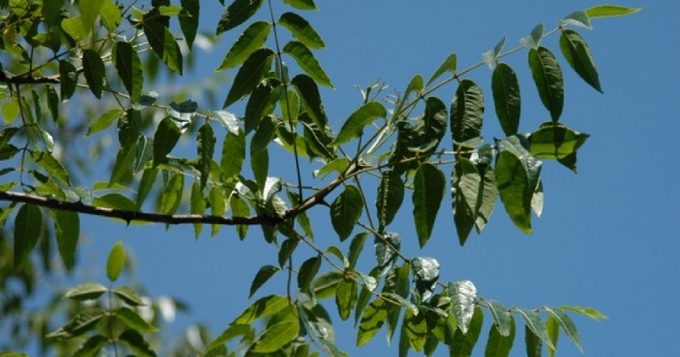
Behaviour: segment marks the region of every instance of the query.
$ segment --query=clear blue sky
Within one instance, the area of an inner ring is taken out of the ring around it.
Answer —
[[[554,162],[546,162],[543,169],[546,202],[543,217],[534,220],[534,235],[526,237],[513,226],[499,205],[482,236],[472,235],[464,249],[459,246],[450,214],[450,198],[445,198],[434,236],[423,250],[418,250],[409,207],[403,207],[391,229],[400,233],[408,256],[435,256],[442,265],[442,280],[471,279],[481,294],[509,305],[532,307],[544,304],[588,305],[602,310],[610,319],[600,322],[576,318],[587,356],[680,356],[680,310],[674,307],[680,299],[680,229],[679,182],[677,135],[680,131],[679,48],[680,3],[673,1],[620,0],[620,4],[645,9],[635,16],[595,21],[594,31],[580,30],[592,48],[605,94],[594,92],[562,62],[566,75],[564,123],[593,136],[580,151],[578,176]],[[543,22],[549,28],[570,11],[594,5],[595,1],[553,2],[534,0],[498,1],[320,1],[321,11],[304,14],[326,41],[328,48],[316,54],[337,87],[322,93],[326,109],[336,130],[361,101],[355,85],[364,86],[379,78],[396,90],[402,89],[414,73],[429,75],[451,51],[458,54],[459,68],[474,63],[504,35],[512,47],[538,23]],[[205,322],[218,334],[247,304],[247,288],[260,265],[277,263],[275,247],[263,244],[258,229],[253,229],[245,242],[239,242],[232,229],[223,230],[215,239],[194,240],[192,227],[126,226],[98,218],[87,218],[82,231],[88,236],[81,252],[80,267],[104,264],[105,254],[115,240],[122,239],[138,259],[137,278],[147,285],[152,295],[170,294],[191,303],[192,313],[173,324],[173,330],[191,322]],[[523,101],[521,131],[531,131],[548,118],[528,74],[525,51],[506,59],[520,75]],[[339,346],[353,355],[387,354],[383,332],[365,348],[354,350],[355,332],[351,324],[334,317]],[[208,54],[199,54],[199,69],[190,78],[210,77],[229,47],[229,33],[223,44]],[[315,217],[319,245],[337,244],[337,237],[329,227],[326,208],[320,207]],[[220,8],[218,1],[205,1],[202,10],[203,21],[212,32]],[[501,136],[489,97],[484,136]],[[293,162],[281,155],[269,174],[286,176]],[[469,77],[479,82],[488,95],[490,71],[481,67]],[[558,348],[558,356],[578,356],[578,352],[563,335]],[[284,279],[272,280],[263,293],[285,293]],[[525,355],[522,334],[516,338],[513,356]],[[102,269],[80,274],[80,278],[104,280]],[[373,262],[372,250],[367,250],[362,265],[367,271]],[[456,87],[449,87],[438,93],[448,103]],[[548,38],[548,46],[557,51],[557,37]],[[228,82],[218,95],[220,103],[227,94]],[[479,343],[473,354],[482,356],[484,343]],[[396,341],[387,355],[397,354]],[[311,174],[303,178],[311,184]],[[488,320],[482,335],[488,332]]]

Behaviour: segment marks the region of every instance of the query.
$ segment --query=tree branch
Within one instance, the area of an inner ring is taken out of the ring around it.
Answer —
[[[19,76],[7,75],[4,71],[0,70],[0,82],[4,82],[8,84],[36,84],[51,83],[56,84],[60,83],[60,75],[44,76],[37,77],[27,76]]]

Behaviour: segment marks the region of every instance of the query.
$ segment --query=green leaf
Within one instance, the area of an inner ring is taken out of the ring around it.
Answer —
[[[59,253],[65,268],[69,271],[71,271],[75,263],[75,257],[77,245],[80,233],[80,223],[78,213],[74,212],[55,210],[54,212],[55,226],[55,232]]]
[[[232,325],[239,324],[247,325],[258,319],[276,314],[283,309],[289,306],[289,301],[286,296],[270,295],[257,300],[252,304],[232,322]]]
[[[389,225],[393,220],[402,203],[404,194],[404,184],[399,174],[394,171],[387,171],[382,174],[380,184],[378,188],[376,203],[376,207],[378,214],[379,226],[379,230],[383,231],[385,226]]]
[[[216,140],[214,132],[210,124],[206,123],[199,129],[198,143],[199,165],[201,188],[205,187],[209,177],[212,162],[212,158],[214,154],[215,144]]]
[[[100,15],[100,20],[104,26],[109,32],[113,32],[117,29],[120,24],[122,18],[121,14],[121,10],[113,0],[105,0],[101,2]]]
[[[512,328],[512,332],[514,335],[514,320],[508,309],[503,305],[496,301],[484,299],[481,301],[481,305],[487,307],[492,316],[494,320],[494,325],[496,329],[497,329],[501,336],[506,337],[510,336]]]
[[[83,344],[73,355],[75,357],[91,357],[98,356],[99,352],[103,348],[109,343],[109,339],[101,335],[93,335],[86,340]],[[12,357],[12,355],[7,356],[4,354],[0,353],[0,357]],[[22,354],[21,356],[26,356]],[[18,357],[17,355],[13,357]]]
[[[137,102],[141,95],[144,79],[142,69],[141,61],[136,51],[130,43],[120,41],[116,43],[115,50],[115,64],[118,74],[130,96],[131,102]]]
[[[548,335],[552,344],[553,344],[554,348],[548,348],[549,357],[554,357],[555,355],[558,342],[559,338],[559,325],[556,321],[552,315],[548,315],[546,320],[545,327]]]
[[[46,335],[45,338],[70,338],[81,335],[89,330],[96,325],[99,321],[108,316],[108,312],[98,309],[94,309],[89,311],[81,313],[72,318],[68,323],[56,330]]]
[[[135,311],[129,308],[125,307],[120,307],[114,310],[115,316],[128,327],[138,332],[157,332],[158,329],[147,322]]]
[[[351,242],[348,255],[349,268],[354,268],[363,249],[365,241],[369,233],[363,232],[354,236]]]
[[[589,29],[592,29],[592,25],[590,19],[587,14],[583,11],[574,11],[568,15],[562,20],[560,22],[561,28],[563,28],[567,25],[572,25]]]
[[[413,212],[416,229],[418,236],[420,247],[424,246],[430,237],[444,193],[445,185],[445,178],[443,172],[431,164],[426,163],[419,166],[414,178],[413,185],[414,189],[412,197],[414,208]]]
[[[113,293],[127,304],[133,306],[143,306],[148,304],[143,302],[141,298],[137,292],[131,288],[127,286],[119,286],[111,290]]]
[[[457,56],[455,53],[451,53],[443,62],[434,73],[430,79],[428,80],[427,85],[428,86],[434,81],[447,71],[452,73],[456,73],[455,72],[457,65]]]
[[[630,8],[622,6],[614,5],[597,5],[586,9],[585,12],[589,18],[609,17],[616,16],[623,16],[633,14],[641,11],[641,8]]]
[[[59,119],[59,101],[60,103],[59,97],[55,90],[53,86],[48,85],[46,89],[48,99],[47,100],[48,107],[52,116],[54,121],[57,122]],[[15,115],[13,118],[17,116]]]
[[[96,283],[83,283],[67,291],[64,296],[65,298],[79,301],[83,301],[94,300],[98,298],[109,290],[103,285]]]
[[[321,38],[311,25],[302,17],[294,13],[286,12],[279,18],[278,24],[289,30],[294,37],[309,48],[319,49],[325,47],[325,44]]]
[[[154,135],[153,156],[153,165],[156,166],[167,161],[166,157],[172,150],[180,138],[181,132],[179,127],[174,122],[172,118],[168,116],[161,121]]]
[[[292,57],[304,72],[305,72],[319,84],[330,88],[334,88],[331,80],[314,57],[312,53],[303,43],[296,41],[290,41],[284,47],[282,51]]]
[[[463,246],[476,221],[477,215],[477,204],[480,192],[481,178],[476,166],[469,160],[461,156],[456,162],[454,170],[452,173],[452,196],[454,220],[460,244]]]
[[[267,48],[262,48],[252,53],[245,61],[237,73],[231,88],[224,103],[223,109],[250,94],[260,82],[266,72],[270,69],[272,61],[274,57],[274,52]]]
[[[525,340],[527,355],[529,357],[541,357],[542,353],[542,346],[541,339],[530,329],[528,325],[525,325]]]
[[[516,134],[519,126],[521,107],[521,100],[519,84],[515,73],[511,67],[504,63],[501,63],[496,66],[492,76],[492,87],[495,109],[497,115],[504,133],[508,136]]]
[[[182,202],[182,196],[184,184],[184,175],[180,173],[173,175],[166,186],[161,197],[160,204],[160,211],[164,214],[170,215],[175,213],[179,207]]]
[[[109,208],[114,209],[128,211],[137,211],[137,205],[133,201],[119,193],[109,193],[93,199],[92,204],[99,207]]]
[[[358,295],[357,283],[352,279],[344,278],[339,281],[335,293],[335,300],[338,311],[339,316],[343,321],[348,319],[353,309],[356,304]]]
[[[268,178],[269,162],[269,156],[268,151],[266,148],[255,152],[251,152],[251,169],[252,171],[258,186],[262,189],[265,184],[267,176]]]
[[[560,46],[562,53],[569,64],[577,73],[580,77],[599,92],[603,92],[599,81],[599,77],[593,57],[587,44],[583,38],[576,32],[568,29],[564,29],[560,37]]]
[[[337,146],[351,140],[360,135],[363,131],[364,127],[371,123],[376,119],[381,117],[385,117],[387,113],[383,105],[377,102],[372,101],[364,105],[351,114],[349,118],[344,123],[337,137],[329,144],[332,146]]]
[[[560,308],[545,307],[546,312],[555,320],[570,339],[579,350],[579,351],[583,352],[582,344],[576,326],[568,315]]]
[[[20,109],[18,103],[15,99],[11,99],[7,101],[2,105],[2,113],[5,124],[9,124],[19,115]]]
[[[145,169],[140,180],[139,185],[137,191],[137,196],[136,200],[137,208],[141,208],[148,195],[155,183],[157,174],[158,174],[158,169],[153,168]]]
[[[276,273],[282,269],[275,266],[269,265],[264,265],[259,269],[254,278],[251,284],[249,295],[248,297],[251,298],[254,293],[262,286]]]
[[[85,76],[87,84],[92,92],[97,98],[101,98],[105,75],[105,66],[100,56],[94,51],[90,49],[85,49],[83,52],[83,72]]]
[[[490,218],[495,208],[496,203],[499,194],[496,185],[496,179],[494,170],[490,167],[480,168],[480,174],[483,173],[482,182],[480,185],[480,192],[478,195],[477,206],[477,217],[475,222],[476,228],[479,234],[484,229]]]
[[[472,282],[467,280],[457,282],[448,284],[447,288],[448,294],[451,299],[452,305],[451,310],[457,321],[458,327],[463,334],[467,334],[472,320],[475,313],[475,304],[477,297],[477,292],[476,288]]]
[[[571,311],[585,316],[598,321],[603,320],[609,318],[601,312],[595,309],[587,307],[577,306],[570,306],[564,305],[559,307],[559,309],[564,310]]]
[[[517,312],[523,319],[526,325],[533,333],[536,336],[547,346],[554,349],[554,346],[550,340],[544,325],[538,313],[528,309],[516,307],[512,309]]]
[[[182,10],[180,11],[178,19],[186,42],[189,48],[191,48],[194,42],[199,24],[200,14],[200,0],[181,0]]]
[[[387,319],[387,308],[383,299],[378,298],[366,306],[363,312],[360,324],[359,325],[356,345],[360,347],[370,341],[375,336]]]
[[[246,134],[259,126],[274,109],[276,101],[280,98],[278,88],[282,85],[278,79],[270,78],[259,83],[255,88],[250,97],[246,106],[245,115],[245,130]],[[266,143],[267,145],[273,138],[276,127],[271,124],[271,119],[267,133],[268,139]],[[254,136],[262,136],[261,127]]]
[[[94,134],[103,130],[107,128],[116,120],[122,117],[126,113],[121,109],[116,109],[112,109],[106,112],[101,115],[89,126],[87,131],[85,135],[88,136]]]
[[[203,193],[199,182],[194,182],[191,189],[190,206],[190,210],[191,214],[203,215],[207,207],[206,201],[203,196]],[[201,235],[203,225],[199,223],[196,223],[192,226],[194,227],[195,237],[197,238]]]
[[[72,96],[75,91],[77,83],[78,72],[74,65],[70,62],[66,60],[60,60],[59,63],[60,85],[60,96],[63,100],[67,100]]]
[[[211,214],[214,216],[224,216],[226,208],[226,204],[224,194],[221,188],[216,186],[211,188],[208,195],[208,199],[210,204],[211,210]],[[220,225],[214,224],[211,229],[211,237],[215,236],[218,232],[221,227]]]
[[[123,342],[126,345],[134,352],[135,356],[144,357],[154,357],[156,356],[155,352],[151,349],[150,345],[146,342],[142,334],[137,331],[133,330],[126,330],[118,336],[118,340]]]
[[[46,170],[51,177],[55,178],[64,183],[70,185],[70,181],[68,173],[60,161],[53,157],[50,153],[46,152],[33,151],[31,154],[32,159],[40,166]]]
[[[240,65],[254,52],[262,47],[266,40],[270,32],[271,26],[268,22],[258,21],[253,23],[245,30],[228,51],[217,71],[228,69]]]
[[[14,227],[14,267],[17,268],[26,260],[29,254],[36,244],[42,232],[42,213],[38,207],[30,204],[26,204],[21,206],[15,218]]]
[[[119,277],[122,272],[125,265],[126,258],[126,254],[125,249],[121,241],[117,241],[114,245],[109,253],[107,260],[107,277],[111,282],[115,282]]]
[[[91,31],[94,26],[95,21],[100,11],[102,5],[102,1],[92,0],[83,0],[78,2],[78,8],[84,27],[87,29],[88,33]]]
[[[411,310],[407,310],[404,317],[403,328],[403,332],[406,336],[409,344],[416,352],[422,351],[426,344],[428,333],[428,325],[426,320],[422,314],[414,314]]]
[[[62,20],[61,27],[71,38],[77,42],[88,36],[87,35],[91,32],[91,27],[90,29],[86,28],[86,27],[81,16],[73,16],[75,17],[66,18]]]
[[[319,127],[323,129],[327,122],[326,117],[317,85],[315,81],[310,77],[303,74],[295,76],[291,81],[291,84],[295,87],[304,107],[308,114]]]
[[[305,10],[313,10],[317,9],[317,8],[313,0],[284,0],[283,2],[295,8]]]
[[[232,196],[230,200],[232,212],[235,217],[246,217],[251,213],[248,206],[244,199],[239,196]],[[240,239],[242,240],[246,237],[248,229],[248,225],[237,225],[236,230]],[[216,234],[215,227],[220,227],[220,225],[214,225],[213,230]]]
[[[412,261],[416,286],[421,293],[421,294],[428,290],[432,290],[434,283],[438,280],[440,272],[440,266],[438,262],[435,258],[427,257],[416,257]]]
[[[250,325],[246,324],[232,324],[227,328],[216,338],[209,343],[206,347],[204,352],[207,357],[209,352],[216,349],[228,342],[234,338],[243,335],[248,335],[253,333],[253,329]]]
[[[329,298],[335,295],[336,290],[339,283],[342,278],[343,280],[343,274],[339,272],[335,271],[330,271],[320,275],[315,279],[314,279],[310,285],[310,287],[313,292],[316,299],[322,299]]]
[[[321,256],[316,256],[308,259],[302,263],[298,272],[298,288],[303,292],[307,291],[311,282],[314,278],[318,272],[321,265]]]
[[[564,159],[571,155],[576,153],[579,148],[583,145],[588,138],[590,134],[581,133],[573,130],[562,124],[549,122],[542,124],[539,129],[530,135],[529,140],[529,148],[532,155],[537,158],[542,159]]]
[[[539,93],[542,102],[551,115],[552,120],[557,122],[562,112],[564,99],[562,71],[554,55],[547,48],[539,46],[537,49],[530,49],[529,54],[529,62],[533,78]]]
[[[450,116],[452,135],[455,144],[461,144],[467,141],[480,137],[480,134],[483,121],[484,105],[484,100],[481,88],[471,81],[466,79],[461,82],[456,92],[451,108]]]
[[[345,189],[334,201],[331,205],[331,219],[333,227],[339,236],[341,241],[343,241],[348,238],[361,215],[363,208],[363,203],[361,193],[355,186],[349,185],[345,187]]]
[[[296,310],[292,308],[289,308],[290,312],[281,321],[271,325],[266,328],[252,347],[249,352],[258,353],[269,353],[279,351],[284,346],[293,340],[298,336],[300,329],[298,314]]]
[[[171,70],[177,72],[181,75],[183,72],[183,58],[179,47],[173,35],[164,24],[161,17],[155,11],[151,11],[147,14],[150,18],[144,18],[142,22],[144,33],[148,40],[151,47],[158,56],[166,65]]]
[[[222,153],[220,162],[220,166],[225,179],[235,176],[240,174],[243,162],[245,159],[245,135],[239,130],[238,135],[228,132],[224,139]]]
[[[490,327],[489,334],[485,351],[485,357],[508,357],[513,344],[515,336],[515,325],[514,320],[510,314],[509,318],[508,333],[505,335],[501,333],[497,325],[495,324]]]
[[[218,23],[216,34],[218,35],[223,32],[227,31],[243,23],[255,14],[264,0],[236,0],[230,4],[230,5],[224,13]]]
[[[471,356],[474,347],[479,337],[483,323],[483,314],[481,308],[474,308],[474,313],[469,325],[469,328],[467,332],[463,332],[460,328],[456,330],[450,345],[450,356],[460,357],[467,356]]]

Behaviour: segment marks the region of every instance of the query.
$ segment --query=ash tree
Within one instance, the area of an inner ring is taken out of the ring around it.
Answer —
[[[116,1],[112,0],[48,1],[0,0],[0,99],[3,121],[0,133],[0,303],[3,309],[0,330],[12,337],[3,348],[19,350],[37,341],[43,354],[93,356],[104,353],[152,356],[167,348],[158,337],[160,303],[118,280],[129,263],[123,241],[115,244],[104,264],[109,282],[85,282],[61,294],[31,316],[24,305],[47,276],[60,274],[51,259],[57,254],[66,273],[77,268],[81,219],[111,219],[127,223],[192,224],[196,237],[240,238],[247,245],[252,235],[262,236],[279,257],[257,271],[248,292],[253,302],[222,331],[200,333],[201,344],[179,343],[171,353],[208,356],[265,355],[347,355],[335,343],[332,319],[354,320],[357,346],[365,345],[382,329],[398,343],[400,357],[413,351],[430,355],[439,347],[454,356],[469,356],[485,333],[484,356],[507,356],[514,345],[523,344],[529,356],[555,355],[560,333],[581,349],[579,334],[571,316],[576,313],[598,320],[605,316],[595,309],[577,306],[510,307],[479,293],[473,282],[439,275],[447,253],[431,258],[401,249],[401,241],[414,240],[423,248],[431,237],[440,210],[451,210],[459,245],[464,246],[473,230],[480,234],[494,214],[507,214],[518,229],[529,235],[532,230],[532,215],[543,211],[543,163],[577,172],[577,152],[590,135],[569,127],[561,117],[564,102],[563,75],[577,75],[595,90],[603,92],[595,62],[582,32],[592,28],[591,20],[634,13],[639,9],[604,4],[570,13],[552,27],[536,26],[525,38],[499,42],[476,63],[459,64],[454,52],[426,77],[415,75],[397,96],[380,82],[362,89],[363,99],[342,122],[330,122],[323,106],[324,88],[333,88],[332,80],[314,54],[327,45],[304,15],[318,7],[313,0],[283,0],[276,14],[270,0],[221,1],[224,13],[213,27],[216,42],[225,31],[238,33],[217,70],[233,76],[202,96],[221,96],[220,102],[203,107],[182,93],[160,97],[153,89],[160,75],[174,81],[191,62],[201,20],[199,0]],[[549,119],[528,133],[519,132],[522,96],[538,94]],[[536,90],[520,92],[518,76],[505,59],[510,56],[525,56]],[[410,208],[417,236],[407,236],[391,228],[397,212]],[[321,228],[308,217],[310,213],[328,215],[337,238],[314,239]],[[272,276],[287,276],[279,294],[263,296],[257,292]],[[491,70],[491,88],[481,88],[470,75],[487,65]],[[283,173],[270,170],[271,159],[286,161],[294,169]],[[484,121],[499,120],[501,132],[481,134]],[[91,168],[108,170],[102,182],[93,182]],[[366,272],[356,268],[361,255],[375,267]],[[308,160],[315,172],[303,172],[301,160]],[[190,143],[191,151],[175,148],[180,140]],[[484,114],[488,106],[494,107],[497,119]],[[112,133],[116,141],[107,147],[105,136]],[[482,331],[483,320],[492,321],[489,331]]]

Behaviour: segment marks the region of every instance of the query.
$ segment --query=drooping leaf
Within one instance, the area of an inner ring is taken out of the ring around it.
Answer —
[[[280,25],[289,30],[294,37],[309,48],[317,49],[324,48],[325,44],[321,38],[311,25],[303,17],[291,12],[287,12],[282,14],[278,22]]]
[[[156,357],[156,355],[149,344],[141,333],[133,329],[126,330],[118,336],[118,340],[122,342],[129,348],[134,352],[135,356],[144,357]]]
[[[109,290],[105,286],[98,283],[83,283],[67,291],[64,296],[65,298],[80,301],[95,300]]]
[[[66,184],[70,184],[70,179],[68,173],[62,163],[53,156],[48,152],[32,151],[31,156],[35,163],[45,169],[50,176]]]
[[[97,98],[101,98],[104,83],[105,73],[105,66],[100,56],[93,50],[89,49],[85,49],[83,52],[82,64],[83,62],[83,72],[85,76],[87,84],[91,91]]]
[[[521,99],[519,85],[516,74],[512,68],[505,63],[501,63],[496,66],[492,76],[492,87],[495,109],[497,115],[504,133],[508,136],[516,134],[519,126],[521,107]]]
[[[457,66],[457,56],[454,52],[447,57],[434,73],[427,83],[428,86],[443,74],[448,71],[454,74]]]
[[[422,351],[425,346],[428,333],[428,325],[426,320],[422,314],[414,314],[411,310],[407,310],[404,317],[403,327],[406,337],[411,348],[418,352]]]
[[[154,166],[164,163],[167,159],[166,157],[173,149],[180,137],[181,133],[180,129],[174,122],[171,117],[166,117],[159,124],[154,136],[153,155],[153,162]]]
[[[398,256],[395,250],[399,250],[401,245],[401,237],[396,233],[392,232],[388,232],[380,236],[376,235],[375,244],[375,250],[377,266],[380,269],[379,276],[383,276],[387,274],[392,270]]]
[[[275,266],[269,265],[264,265],[259,269],[254,278],[251,284],[248,298],[251,298],[254,293],[262,286],[276,273],[282,269]]]
[[[262,137],[265,133],[267,138],[266,144],[268,144],[273,138],[276,127],[271,123],[271,119],[266,118],[274,109],[276,101],[279,99],[279,90],[281,83],[278,79],[270,78],[259,83],[251,94],[246,106],[245,115],[245,133],[247,134],[251,131],[257,128],[256,137]],[[265,120],[269,120],[268,127],[266,131],[259,126]]]
[[[257,300],[252,304],[232,322],[232,325],[240,324],[245,325],[249,324],[258,319],[272,315],[277,313],[288,306],[289,306],[289,301],[286,296],[268,295]]]
[[[563,330],[578,349],[583,352],[582,344],[576,326],[572,320],[562,309],[558,308],[549,307],[545,307],[546,312],[558,323],[559,327]]]
[[[147,305],[136,291],[131,288],[127,286],[118,286],[111,290],[116,296],[122,300],[127,304],[133,306],[142,306]]]
[[[475,313],[475,302],[477,298],[477,292],[476,288],[472,282],[467,280],[457,282],[448,284],[447,289],[452,305],[451,310],[457,321],[458,327],[463,334],[467,334],[472,320]]]
[[[82,357],[97,356],[101,350],[103,348],[109,343],[109,339],[101,335],[93,335],[87,339],[79,349],[74,353],[73,357]],[[5,357],[25,357],[29,355],[20,354],[14,355],[11,353],[8,355],[0,354],[0,356]]]
[[[56,91],[52,85],[48,85],[46,89],[47,95],[47,99],[48,107],[53,119],[56,123],[59,119],[59,101],[60,103],[59,97]]]
[[[521,316],[525,323],[525,326],[529,328],[533,333],[536,336],[547,346],[551,348],[555,348],[554,347],[551,342],[544,325],[538,313],[528,309],[516,307],[517,308],[512,309],[517,312]]]
[[[530,329],[528,325],[525,325],[525,340],[527,355],[527,357],[541,357],[542,353],[542,343],[540,338]]]
[[[484,105],[484,101],[483,94],[480,87],[472,81],[466,79],[461,82],[456,92],[456,95],[451,106],[450,116],[452,135],[454,142],[459,145],[476,138],[480,136],[483,121]]]
[[[235,27],[243,23],[255,14],[264,0],[236,0],[231,3],[222,16],[218,23],[216,34],[218,35]]]
[[[268,176],[269,164],[269,155],[266,146],[265,148],[255,152],[251,152],[251,169],[255,178],[257,184],[260,188],[264,187],[266,180]]]
[[[78,74],[77,70],[74,65],[70,62],[66,60],[60,60],[59,63],[60,85],[60,96],[62,99],[62,101],[66,101],[72,96],[75,91],[77,83]]]
[[[148,168],[144,170],[144,171],[140,180],[139,185],[137,191],[137,196],[136,200],[137,208],[141,208],[152,188],[155,183],[158,172],[158,169],[152,168]]]
[[[587,307],[577,306],[572,306],[564,305],[559,307],[561,310],[565,310],[574,312],[585,316],[598,321],[603,320],[609,318],[601,312],[595,309]]]
[[[305,109],[307,113],[318,126],[322,128],[325,127],[327,121],[318,88],[316,82],[311,77],[301,74],[296,76],[291,80],[291,84],[295,87]]]
[[[437,260],[431,257],[418,257],[412,260],[416,287],[422,296],[428,295],[426,291],[431,291],[434,285],[439,278],[440,270],[440,266]]]
[[[160,204],[160,211],[164,214],[174,214],[177,210],[182,202],[182,197],[184,185],[184,175],[180,173],[174,174],[168,182],[162,194]]]
[[[599,77],[595,63],[589,48],[586,42],[577,32],[568,29],[564,29],[560,37],[560,46],[562,53],[570,66],[575,70],[580,77],[599,92],[603,92],[599,81]]]
[[[321,256],[317,256],[308,259],[302,263],[298,272],[298,287],[302,292],[307,291],[311,282],[318,272],[321,264]]]
[[[283,47],[282,51],[292,57],[300,67],[305,72],[319,84],[333,89],[334,87],[330,79],[311,52],[303,43],[296,41],[290,41]]]
[[[404,185],[399,174],[393,171],[385,171],[382,175],[380,184],[378,188],[378,192],[376,200],[376,207],[378,214],[379,230],[383,231],[385,226],[391,223],[400,207],[403,200],[404,192]]]
[[[279,350],[298,336],[300,328],[300,320],[297,315],[296,309],[289,307],[290,312],[278,322],[271,325],[266,328],[252,347],[250,351],[254,353],[268,353],[275,352]]]
[[[335,300],[339,315],[342,320],[347,320],[349,317],[357,301],[358,294],[357,283],[352,279],[343,278],[339,282],[336,289],[335,294]]]
[[[552,315],[548,315],[545,323],[545,327],[549,338],[554,348],[548,347],[548,353],[549,357],[554,357],[556,352],[557,346],[559,339],[559,325],[556,321]]]
[[[203,215],[207,207],[206,200],[204,199],[202,190],[199,182],[194,182],[191,187],[190,206],[190,210],[191,214]],[[201,235],[203,225],[200,223],[193,224],[195,236],[196,239]]]
[[[219,348],[220,346],[223,347],[223,345],[238,336],[254,334],[254,328],[247,324],[232,324],[224,330],[220,335],[213,340],[208,343],[204,351],[206,356],[211,356],[210,352]]]
[[[368,236],[367,232],[363,232],[356,235],[352,240],[350,246],[348,255],[349,267],[354,268],[363,249],[365,241]]]
[[[245,61],[239,70],[235,78],[231,88],[222,107],[225,108],[248,95],[253,91],[264,75],[270,68],[274,56],[274,52],[267,48],[261,48],[252,53]]]
[[[182,10],[180,11],[178,19],[186,42],[189,48],[191,48],[194,42],[199,24],[200,12],[200,0],[181,0]]]
[[[353,139],[361,134],[365,126],[369,124],[378,118],[385,117],[387,113],[383,105],[377,102],[372,101],[364,105],[351,114],[349,118],[344,123],[338,135],[330,145],[337,146]]]
[[[487,307],[492,316],[494,320],[494,327],[499,331],[500,335],[505,337],[510,336],[511,328],[514,330],[514,320],[508,309],[503,305],[496,301],[484,299],[481,301],[481,305]]]
[[[220,167],[225,178],[229,178],[240,174],[243,162],[245,159],[245,135],[239,130],[238,136],[232,133],[227,133],[225,136],[222,148],[223,148],[220,163]]]
[[[496,324],[495,324],[490,327],[489,334],[485,350],[485,357],[508,357],[513,344],[515,336],[515,324],[514,319],[510,314],[507,334],[503,335]]]
[[[150,11],[143,19],[142,23],[144,32],[152,49],[166,65],[171,70],[181,75],[183,72],[183,57],[174,35],[170,32],[163,20],[164,17],[159,15],[156,11]]]
[[[122,272],[125,265],[126,258],[126,254],[125,249],[121,241],[117,241],[114,245],[109,253],[107,260],[107,277],[111,282],[115,282],[119,277]]]
[[[210,171],[215,147],[216,138],[213,130],[209,123],[205,123],[199,130],[198,143],[197,150],[198,148],[200,177],[201,188],[205,187],[206,184],[210,175]]]
[[[423,247],[429,239],[434,225],[435,220],[443,198],[445,187],[445,178],[443,172],[431,164],[426,163],[419,166],[413,181],[414,191],[412,197],[414,208],[413,212],[415,224],[420,246]]]
[[[366,306],[363,312],[360,324],[359,325],[356,345],[360,347],[370,341],[378,332],[387,319],[387,309],[384,300],[378,298]]]
[[[74,212],[55,210],[54,212],[55,226],[55,230],[58,249],[60,255],[65,268],[69,271],[71,271],[75,263],[75,259],[77,244],[80,234],[80,222],[78,213]]]
[[[115,64],[118,74],[122,81],[133,102],[137,102],[141,96],[144,79],[142,69],[141,61],[136,51],[130,43],[126,42],[120,41],[116,43],[115,52]]]
[[[529,63],[532,73],[533,78],[539,93],[542,102],[551,115],[552,121],[557,122],[562,113],[564,100],[562,71],[555,57],[550,50],[544,47],[540,46],[535,49],[530,49],[529,54]]]
[[[633,14],[641,11],[641,8],[630,8],[622,6],[614,5],[597,5],[586,9],[585,12],[589,18],[609,17],[616,16],[623,16]]]
[[[271,26],[268,22],[258,21],[251,24],[240,36],[227,53],[217,71],[228,69],[237,66],[242,63],[254,52],[262,47],[266,40],[270,32]]]
[[[452,196],[454,220],[459,239],[461,246],[466,242],[468,236],[475,224],[477,217],[477,204],[480,192],[480,188],[481,178],[475,165],[469,160],[461,156],[456,162],[455,167],[452,173]]]
[[[131,329],[138,332],[155,332],[159,329],[150,324],[139,315],[139,313],[132,309],[123,306],[118,308],[113,311],[117,319],[118,319]]]
[[[482,181],[480,185],[480,192],[478,193],[477,208],[477,217],[475,223],[478,234],[484,229],[490,218],[494,210],[499,194],[496,185],[496,179],[494,170],[490,167],[480,168],[480,173]]]
[[[334,201],[331,205],[331,220],[334,229],[339,236],[341,241],[343,241],[348,238],[361,215],[363,208],[363,203],[361,193],[357,187],[348,184],[345,189]]]
[[[46,338],[70,338],[81,335],[89,330],[101,320],[109,314],[109,313],[97,308],[80,313],[71,319],[64,325],[58,329],[46,335]]]
[[[223,190],[219,187],[212,187],[209,192],[208,196],[208,200],[210,204],[211,210],[211,214],[215,216],[224,216],[226,208],[226,204]],[[211,228],[211,237],[214,237],[218,232],[221,226],[214,223]],[[238,216],[240,214],[234,213],[234,216]],[[235,205],[237,206],[236,210],[238,210],[238,204]],[[232,207],[232,211],[235,209]],[[236,201],[237,199],[233,200]]]
[[[14,267],[17,268],[26,260],[29,254],[36,244],[42,232],[42,227],[43,221],[41,211],[37,206],[26,204],[21,206],[15,218],[14,229]]]
[[[474,347],[480,335],[484,316],[481,308],[474,308],[473,314],[469,324],[469,329],[464,333],[459,327],[455,332],[449,347],[450,356],[461,357],[471,356]]]

